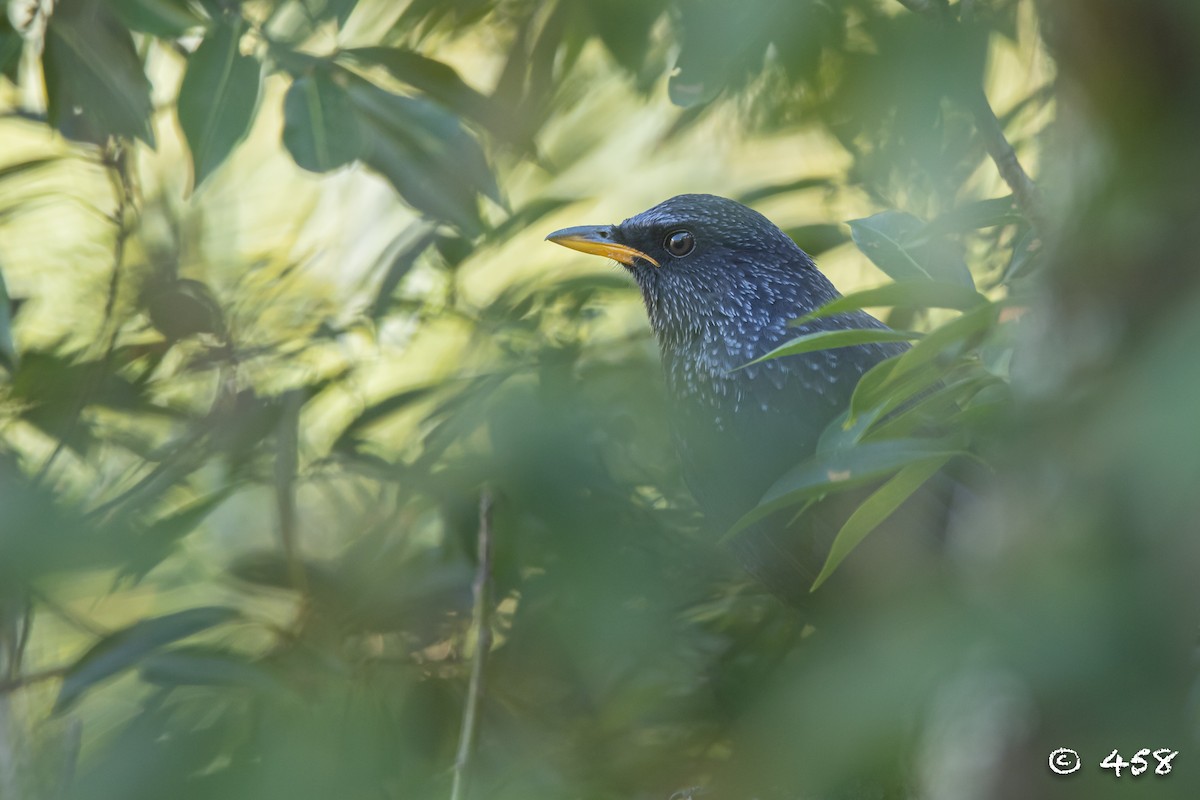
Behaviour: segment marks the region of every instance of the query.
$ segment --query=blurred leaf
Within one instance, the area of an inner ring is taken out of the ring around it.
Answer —
[[[279,694],[286,691],[285,685],[267,669],[240,653],[220,648],[201,646],[185,646],[155,653],[144,659],[139,672],[143,681],[167,688],[182,686],[223,686],[247,688],[271,694]]]
[[[0,13],[0,75],[7,77],[15,84],[19,80],[18,70],[24,45],[24,40],[20,33],[13,28],[7,13]],[[0,10],[7,11],[5,7],[0,7]]]
[[[298,165],[303,169],[320,173],[340,168],[362,157],[365,151],[363,136],[355,110],[343,86],[336,82],[334,72],[322,69],[316,69],[295,79],[285,96],[283,142]]]
[[[843,244],[848,241],[849,237],[841,225],[831,224],[812,224],[789,228],[784,232],[791,238],[803,249],[812,256],[816,256]]]
[[[419,258],[434,242],[437,237],[433,230],[426,230],[398,248],[389,263],[371,307],[370,315],[372,319],[379,320],[387,313],[394,293],[404,276],[408,274]]]
[[[483,194],[499,202],[500,194],[480,145],[466,130],[458,119],[441,107],[428,101],[392,94],[351,73],[344,72],[351,101],[359,116],[366,140],[365,162],[386,177],[406,201],[435,219],[449,222],[473,237],[483,230],[476,195]]]
[[[209,176],[223,163],[235,146],[250,130],[259,95],[262,69],[257,58],[240,53],[240,41],[246,26],[240,19],[225,15],[206,35],[199,47],[189,56],[186,72],[180,87],[177,108],[179,120],[191,151],[194,171],[194,187],[198,189]]]
[[[0,365],[11,374],[15,371],[18,365],[18,356],[12,334],[11,301],[7,291],[2,269],[0,269]]]
[[[167,39],[177,38],[207,23],[198,15],[189,0],[113,0],[112,4],[117,15],[126,26],[132,30]]]
[[[333,447],[334,450],[352,449],[362,430],[430,395],[438,387],[434,386],[423,386],[406,390],[371,405],[352,420],[339,436]]]
[[[587,15],[587,25],[599,38],[618,63],[627,70],[636,72],[645,60],[652,40],[653,27],[668,5],[664,0],[606,0],[606,2],[595,2],[580,4]]]
[[[175,416],[171,410],[148,399],[146,390],[113,371],[103,360],[77,361],[73,356],[41,351],[27,351],[21,355],[20,365],[13,378],[12,396],[22,404],[20,417],[53,438],[61,440],[74,451],[83,454],[92,443],[90,427],[81,417],[82,410],[92,404],[120,411],[152,415]]]
[[[977,368],[967,377],[952,380],[948,377],[940,384],[920,395],[919,399],[904,405],[899,411],[888,416],[867,432],[866,438],[874,439],[906,437],[914,435],[918,428],[928,423],[951,427],[957,424],[961,404],[972,402],[975,396],[991,387],[1003,383],[1000,379]]]
[[[831,492],[855,488],[875,481],[912,464],[927,462],[935,458],[947,458],[961,453],[960,447],[952,441],[929,439],[905,439],[864,443],[850,449],[820,454],[788,471],[767,490],[758,506],[743,516],[723,538],[728,539],[758,521],[779,510]]]
[[[473,120],[486,127],[494,126],[496,113],[492,99],[480,93],[464,82],[457,72],[446,64],[409,49],[398,47],[358,47],[340,51],[337,57],[360,67],[379,67],[384,69],[395,79],[416,89],[420,92],[461,117]]]
[[[100,682],[136,665],[149,654],[166,645],[238,618],[240,614],[233,608],[216,606],[194,608],[154,618],[142,620],[126,628],[108,635],[93,646],[68,669],[55,704],[55,712],[62,712],[72,705],[88,690]]]
[[[966,312],[960,316],[932,330],[897,360],[889,380],[893,380],[924,364],[934,362],[945,350],[953,348],[958,352],[962,352],[977,341],[997,320],[1001,307],[1001,303],[989,303]]]
[[[205,284],[191,279],[177,279],[148,289],[142,299],[152,323],[169,341],[174,342],[202,333],[210,333],[224,338],[225,328],[223,313],[219,303]]]
[[[816,591],[862,540],[883,522],[950,460],[950,455],[940,455],[912,463],[902,469],[862,502],[846,521],[836,535],[825,563],[809,591]]]
[[[920,333],[896,331],[885,328],[867,328],[869,329],[831,330],[820,331],[800,336],[756,359],[742,366],[744,367],[764,361],[787,356],[816,351],[865,344],[889,342],[904,342],[919,338]]]
[[[852,293],[836,299],[790,323],[791,326],[800,326],[814,320],[849,311],[872,307],[886,307],[899,306],[917,308],[944,308],[965,311],[987,302],[987,298],[973,289],[959,285],[925,281],[893,283]]]
[[[1044,255],[1044,245],[1043,240],[1036,230],[1031,227],[1020,234],[1013,248],[1012,256],[1000,282],[1007,285],[1033,271]]]
[[[937,281],[975,287],[970,272],[960,257],[933,250],[926,242],[919,245],[910,244],[909,240],[926,226],[917,217],[898,211],[885,211],[867,218],[849,221],[852,237],[859,248],[873,263],[897,282],[910,282],[916,280]]]
[[[559,210],[575,201],[571,199],[555,197],[543,197],[531,201],[515,211],[488,233],[488,242],[501,242],[521,232],[547,215]]]
[[[896,375],[896,366],[901,356],[895,356],[878,364],[862,376],[856,386],[850,402],[850,414],[852,420],[865,415],[872,421],[881,417],[909,399],[938,384],[946,373],[941,365],[930,363],[919,369],[906,371],[902,376]]]
[[[153,147],[151,88],[129,32],[112,12],[105,0],[59,0],[47,25],[42,62],[45,76],[48,120],[67,138],[103,145],[110,136],[140,139]]]
[[[226,500],[236,488],[229,486],[163,516],[151,524],[139,537],[138,550],[133,553],[121,574],[139,581],[173,551],[181,540],[197,528],[207,516]]]
[[[26,172],[34,171],[49,165],[61,162],[62,158],[58,156],[47,156],[45,157],[40,157],[10,164],[0,168],[0,181],[11,179],[19,176]]]
[[[816,188],[829,189],[835,185],[836,181],[831,177],[808,177],[786,182],[759,187],[745,192],[739,195],[734,199],[745,205],[752,206],[759,201],[777,196]]]
[[[335,20],[339,28],[344,26],[358,4],[358,0],[301,0],[301,5],[314,21],[321,22],[331,19]]]
[[[916,248],[942,235],[1022,222],[1023,218],[1015,207],[1011,196],[977,201],[957,208],[942,215],[907,237],[905,244],[910,247]]]

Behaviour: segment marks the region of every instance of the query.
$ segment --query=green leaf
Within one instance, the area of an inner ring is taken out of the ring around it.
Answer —
[[[0,271],[0,366],[4,367],[9,373],[15,372],[19,361],[11,329],[11,302],[2,271]]]
[[[47,112],[50,123],[66,137],[74,140],[102,144],[110,137],[138,138],[153,147],[151,88],[129,32],[111,11],[105,0],[60,0],[47,24],[42,61],[47,95]]]
[[[88,690],[100,682],[135,666],[149,654],[166,645],[238,618],[240,613],[229,607],[209,606],[195,608],[141,621],[105,637],[93,646],[68,669],[55,704],[55,711],[60,712],[71,706]]]
[[[955,253],[951,253],[944,242],[910,244],[911,238],[926,227],[924,223],[912,215],[897,211],[887,211],[869,217],[850,221],[851,235],[858,248],[878,267],[897,282],[917,281],[922,280],[957,284],[974,288],[974,283],[966,263]]]
[[[758,187],[738,195],[736,199],[744,205],[751,205],[762,200],[785,194],[816,188],[829,189],[835,185],[836,179],[832,177],[809,177],[786,182]]]
[[[390,253],[388,266],[381,281],[370,311],[371,320],[380,320],[386,313],[392,301],[392,297],[404,276],[408,274],[422,254],[435,242],[436,236],[435,232],[428,229],[428,225],[417,222],[419,227],[411,237],[407,237]]]
[[[206,332],[224,338],[226,328],[222,308],[210,289],[202,282],[190,279],[180,279],[161,283],[147,288],[142,299],[151,322],[164,336],[169,341],[174,342]]]
[[[24,45],[24,40],[20,33],[12,27],[7,13],[0,13],[0,75],[6,76],[15,84],[18,80],[18,69]],[[0,5],[0,11],[6,11],[6,5]]]
[[[248,659],[245,655],[219,648],[200,646],[189,646],[176,648],[156,653],[145,659],[139,671],[140,677],[147,682],[164,687],[191,686],[217,686],[242,687],[275,694],[283,693],[287,688],[268,669]]]
[[[906,466],[863,501],[845,522],[835,537],[825,563],[809,590],[814,592],[827,580],[842,562],[859,544],[948,462],[952,456],[940,455],[917,461]]]
[[[406,201],[435,219],[451,223],[471,237],[484,230],[476,196],[484,194],[500,202],[500,194],[481,147],[457,118],[440,106],[424,100],[392,94],[353,74],[345,72],[349,96],[361,121],[367,145],[364,161],[387,178]]]
[[[260,90],[262,66],[256,58],[241,54],[240,41],[245,25],[240,19],[223,17],[189,58],[185,75],[180,88],[177,106],[179,121],[192,154],[195,187],[199,188],[210,174],[223,163],[235,146],[248,132],[252,124]]]
[[[969,347],[981,336],[992,327],[997,320],[1002,303],[988,303],[965,313],[928,333],[908,351],[900,356],[890,379],[893,380],[920,366],[935,361],[946,349],[955,348],[961,352]]]
[[[1044,249],[1042,238],[1035,229],[1029,228],[1019,235],[1013,247],[1012,256],[1000,282],[1006,285],[1030,272],[1038,263],[1042,257]]]
[[[188,0],[112,0],[114,11],[124,24],[132,30],[150,34],[161,38],[174,39],[206,24],[205,20],[197,14]]]
[[[945,370],[938,365],[930,363],[924,369],[910,371],[901,376],[896,375],[896,366],[903,354],[876,365],[860,378],[851,397],[850,408],[851,420],[866,416],[875,421],[910,398],[935,385],[943,378]]]
[[[378,67],[384,69],[395,79],[415,89],[458,115],[475,121],[487,127],[494,125],[496,116],[493,100],[467,84],[454,69],[444,63],[428,57],[407,48],[377,46],[346,49],[338,53],[338,60],[343,59],[361,68]]]
[[[849,240],[843,226],[832,224],[812,224],[789,228],[784,232],[810,255],[816,256],[843,244]]]
[[[974,308],[988,301],[986,297],[971,288],[960,285],[928,281],[909,281],[889,284],[852,293],[829,302],[820,308],[790,323],[793,326],[800,326],[814,320],[845,312],[871,307],[943,308],[964,311]]]
[[[864,443],[852,448],[817,455],[786,473],[767,490],[758,506],[743,516],[722,539],[727,540],[754,523],[779,510],[831,492],[855,488],[875,481],[914,463],[938,457],[948,458],[961,452],[957,445],[947,440],[923,439],[905,439]]]
[[[229,486],[171,512],[152,523],[139,538],[137,551],[132,554],[122,572],[123,576],[139,580],[168,556],[181,540],[197,528],[207,516],[226,500],[233,492],[235,487]]]
[[[370,406],[355,418],[338,437],[332,449],[337,450],[352,449],[360,431],[381,420],[404,409],[428,396],[436,390],[437,386],[423,386],[403,391]]]
[[[905,244],[910,247],[918,247],[940,236],[951,233],[959,233],[977,229],[1018,223],[1024,220],[1014,207],[1013,198],[1011,195],[1005,197],[989,199],[973,202],[952,210],[940,216],[917,231],[906,239]]]
[[[971,365],[971,370],[966,378],[952,380],[948,377],[942,379],[946,381],[899,412],[887,417],[877,426],[870,427],[863,437],[869,440],[912,436],[917,429],[931,422],[947,427],[952,427],[953,421],[961,406],[969,401],[982,390],[1003,382],[999,378],[980,369],[975,365]]]
[[[355,109],[348,95],[329,70],[318,69],[294,80],[285,97],[283,142],[297,164],[303,169],[320,173],[340,168],[362,157],[365,151],[363,136]]]
[[[767,360],[810,352],[865,344],[910,341],[921,337],[920,333],[897,331],[886,328],[859,329],[820,331],[800,336],[756,359],[743,365],[739,369]]]

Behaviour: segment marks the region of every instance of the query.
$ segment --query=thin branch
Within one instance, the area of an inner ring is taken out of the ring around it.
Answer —
[[[492,524],[493,499],[490,489],[485,487],[480,497],[477,551],[477,569],[473,584],[473,621],[476,628],[476,639],[469,684],[453,775],[451,800],[463,800],[478,724],[478,713],[484,690],[484,674],[486,662],[492,643],[491,620]]]
[[[303,399],[302,390],[293,389],[286,392],[282,399],[282,410],[277,431],[277,450],[275,464],[275,488],[280,534],[292,588],[303,596],[307,595],[307,579],[299,548],[296,516],[296,480],[299,461],[298,457],[299,417]]]
[[[1047,228],[1041,192],[1021,164],[982,88],[975,93],[971,108],[978,131],[983,141],[985,148],[1002,178],[1012,191],[1016,204],[1039,233],[1045,234]]]
[[[110,218],[116,228],[113,250],[112,268],[104,312],[102,330],[108,329],[109,334],[103,357],[95,366],[88,387],[78,395],[71,415],[53,450],[40,467],[32,481],[36,487],[48,476],[52,466],[65,449],[68,441],[79,425],[83,411],[100,389],[112,360],[122,325],[115,318],[116,306],[121,284],[122,267],[127,241],[132,231],[128,216],[136,201],[128,151],[123,143],[114,142],[104,154],[102,162],[113,185],[117,204]]]
[[[969,102],[976,127],[987,152],[1002,178],[1012,191],[1016,204],[1037,231],[1044,235],[1048,229],[1040,190],[1021,164],[1000,123],[982,87],[975,91]],[[942,0],[897,0],[911,11],[922,15],[941,25],[954,24],[947,4]]]
[[[7,694],[31,685],[63,677],[69,669],[64,666],[18,676],[13,678],[0,681],[0,695]]]

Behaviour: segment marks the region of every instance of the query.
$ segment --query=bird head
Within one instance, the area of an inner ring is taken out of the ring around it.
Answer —
[[[761,214],[733,200],[711,195],[689,194],[673,197],[616,225],[579,226],[556,231],[545,238],[569,248],[614,259],[630,270],[641,288],[652,326],[661,338],[709,324],[769,324],[782,315],[795,316],[794,310],[826,301],[832,288],[816,269],[811,259],[781,230]]]

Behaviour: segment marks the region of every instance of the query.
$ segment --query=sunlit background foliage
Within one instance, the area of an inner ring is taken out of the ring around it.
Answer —
[[[1198,796],[1195,642],[1198,556],[1200,248],[1200,6],[1189,0],[676,0],[13,0],[0,26],[0,798],[685,798]],[[897,284],[859,300],[896,328],[926,334],[909,357],[869,376],[816,455],[776,488],[787,504],[838,489],[836,478],[883,478],[956,455],[988,476],[961,512],[937,566],[874,563],[871,584],[843,591],[817,627],[755,586],[700,518],[678,475],[653,343],[633,284],[618,269],[542,242],[562,225],[616,222],[680,191],[721,193],[761,209],[812,254],[843,292]],[[1171,775],[1115,776],[1097,765],[1114,748],[1128,758],[1141,748],[1180,750]],[[1083,754],[1080,773],[1056,778],[1046,758],[1058,746]]]

